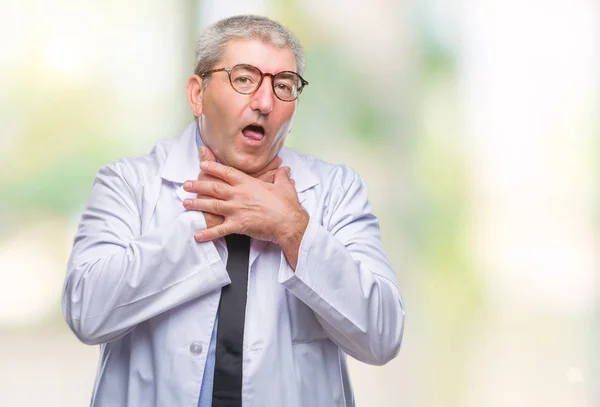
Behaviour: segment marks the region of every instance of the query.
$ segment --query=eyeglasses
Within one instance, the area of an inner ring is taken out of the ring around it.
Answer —
[[[239,93],[249,95],[255,92],[261,85],[265,76],[271,77],[273,91],[277,98],[286,102],[290,102],[297,99],[308,82],[298,74],[292,71],[283,71],[276,74],[264,73],[254,66],[246,64],[238,64],[231,68],[222,68],[210,70],[199,74],[200,77],[204,78],[210,74],[223,71],[228,73],[230,83],[233,89]]]

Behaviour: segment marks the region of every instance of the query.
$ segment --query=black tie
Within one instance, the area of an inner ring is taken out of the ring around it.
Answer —
[[[215,369],[214,375],[212,407],[241,407],[242,370],[243,352],[243,341],[248,274],[250,243],[250,237],[244,235],[234,234],[225,237],[228,250],[227,270],[232,283],[224,287],[223,286],[219,306],[219,320],[217,329]]]

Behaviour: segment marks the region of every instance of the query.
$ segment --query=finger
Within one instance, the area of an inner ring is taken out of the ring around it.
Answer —
[[[202,146],[198,148],[198,149],[200,156],[200,161],[216,161],[216,157],[215,156],[211,149],[205,146]]]
[[[197,180],[199,181],[188,181],[184,183],[184,190],[195,193],[200,196],[209,196],[223,200],[229,200],[233,195],[233,190],[230,185],[219,180],[211,181]]]
[[[219,225],[223,223],[224,221],[224,217],[206,212],[203,213],[205,220],[206,224],[206,228],[211,228]]]
[[[208,161],[203,161],[200,166],[201,170],[209,175],[213,176],[222,180],[232,185],[237,185],[243,182],[247,179],[248,175],[232,167],[227,166],[216,162]]]
[[[215,177],[209,175],[203,172],[200,172],[198,179],[199,181],[203,181],[218,182],[223,183],[225,182]]]
[[[224,222],[223,224],[210,228],[198,231],[194,234],[195,240],[199,242],[203,242],[215,240],[233,233],[236,233],[234,226],[230,223]]]
[[[256,178],[257,178],[266,173],[270,171],[275,170],[280,167],[282,163],[282,159],[276,155],[266,167],[254,173],[248,174],[250,175]]]
[[[223,185],[227,187],[231,187],[230,185],[225,182],[224,181],[201,172],[198,178],[198,181],[203,182],[207,182],[218,183]],[[200,198],[202,197],[201,194],[197,193],[197,197]],[[228,193],[228,198],[232,195]],[[185,188],[185,183],[184,185],[184,190]],[[214,196],[214,193],[213,195],[210,196]]]
[[[189,198],[184,200],[183,204],[186,209],[191,210],[201,211],[223,216],[230,213],[230,207],[229,202],[213,198],[197,198],[195,199]]]
[[[209,175],[201,171],[198,177],[198,181],[202,181],[215,182],[221,183],[225,185],[230,185],[225,182],[219,179]],[[185,182],[183,187],[185,191],[187,188]]]
[[[257,177],[260,180],[264,182],[273,183],[274,179],[275,172],[278,170],[276,169],[269,171]]]
[[[277,185],[279,184],[283,184],[292,185],[290,176],[291,174],[291,170],[287,167],[281,167],[276,171],[274,175],[274,179],[273,183]]]

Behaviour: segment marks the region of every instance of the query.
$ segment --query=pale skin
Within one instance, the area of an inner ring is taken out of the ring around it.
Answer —
[[[292,269],[296,269],[300,244],[310,218],[300,204],[288,167],[280,167],[281,159],[277,156],[291,128],[296,102],[283,102],[274,95],[269,77],[265,77],[260,87],[252,95],[242,95],[233,90],[226,73],[215,73],[206,89],[202,88],[202,77],[191,75],[186,87],[189,103],[201,126],[201,136],[206,147],[200,149],[201,167],[198,179],[185,181],[184,190],[197,194],[196,198],[184,200],[184,207],[189,210],[203,211],[208,228],[195,232],[195,239],[199,242],[210,241],[235,233],[278,244],[282,249]],[[295,59],[290,49],[277,47],[258,40],[235,40],[230,42],[220,62],[215,68],[230,67],[241,63],[254,65],[263,72],[274,74],[285,70],[295,71]],[[259,141],[250,141],[242,134],[242,129],[253,123],[259,123],[264,129],[264,137]]]

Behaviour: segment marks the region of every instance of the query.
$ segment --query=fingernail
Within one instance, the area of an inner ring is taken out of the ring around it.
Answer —
[[[203,161],[202,163],[201,161],[200,168],[202,169],[206,169],[208,166],[209,165],[207,161]]]
[[[285,170],[287,175],[290,176],[291,176],[291,169],[288,167],[286,167]]]
[[[204,155],[205,153],[205,149],[206,150],[204,146],[201,146],[199,149],[201,159]]]
[[[196,233],[194,236],[195,240],[200,241],[202,238],[202,234],[200,233]]]
[[[183,187],[187,190],[191,189],[193,184],[191,183],[193,182],[188,181],[184,183]]]
[[[183,203],[184,203],[184,206],[189,207],[187,206],[191,206],[192,203],[192,199],[185,199]]]

